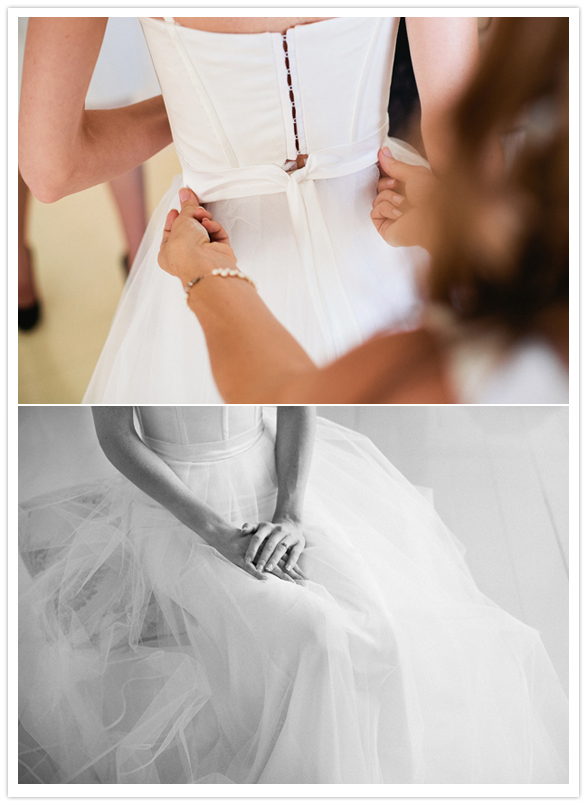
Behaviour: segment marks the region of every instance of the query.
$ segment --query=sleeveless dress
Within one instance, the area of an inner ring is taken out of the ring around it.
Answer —
[[[378,148],[385,142],[388,126],[387,110],[398,18],[343,17],[295,27],[285,33],[227,34],[187,29],[168,19],[140,18],[164,98],[183,175],[176,179],[151,220],[84,401],[88,403],[212,403],[221,401],[211,374],[204,336],[177,279],[166,275],[156,263],[167,211],[179,206],[177,192],[182,185],[190,186],[226,228],[241,269],[255,281],[262,298],[319,365],[331,361],[385,327],[406,328],[414,322],[418,307],[414,276],[417,266],[428,260],[422,248],[391,248],[380,238],[369,217],[379,175],[376,165]],[[428,164],[400,141],[387,141],[396,157],[408,162]],[[304,168],[295,169],[298,154],[310,155]]]
[[[21,503],[20,661],[21,782],[127,784],[150,783],[550,783],[567,781],[567,701],[537,632],[501,610],[477,589],[462,558],[462,550],[427,501],[363,436],[320,419],[304,508],[305,549],[300,563],[309,580],[303,584],[257,580],[235,566],[113,469],[84,485],[73,483]],[[136,408],[136,427],[144,442],[203,500],[236,526],[271,518],[276,498],[274,412],[255,407]],[[85,456],[92,453],[88,438],[78,443]]]

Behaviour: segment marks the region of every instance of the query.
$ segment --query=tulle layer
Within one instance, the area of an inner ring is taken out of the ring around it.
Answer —
[[[499,609],[478,591],[464,563],[460,547],[422,496],[362,436],[320,421],[305,510],[306,549],[300,563],[309,580],[304,586],[277,580],[259,582],[235,566],[121,476],[28,501],[21,509],[22,586],[20,663],[23,782],[148,783],[234,783],[563,782],[567,780],[566,747],[567,702],[537,633]],[[237,526],[271,517],[276,493],[273,426],[268,421],[263,435],[247,450],[222,461],[169,463],[199,496]]]
[[[226,227],[241,270],[254,280],[265,303],[319,365],[332,360],[384,328],[404,329],[413,325],[418,309],[415,274],[428,260],[422,248],[390,248],[377,233],[370,218],[379,172],[375,165],[354,174],[311,182],[302,210],[292,211],[285,192],[213,202],[207,205],[214,216]],[[212,376],[203,333],[193,313],[187,308],[180,282],[159,269],[157,259],[166,216],[171,207],[179,208],[178,189],[188,181],[178,176],[154,213],[141,246],[105,346],[83,401],[87,403],[152,404],[216,403],[221,401]],[[397,158],[425,165],[425,161],[399,141],[388,140]]]

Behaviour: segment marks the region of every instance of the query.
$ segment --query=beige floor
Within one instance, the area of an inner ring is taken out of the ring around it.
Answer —
[[[120,261],[124,251],[124,243],[115,207],[107,186],[99,186],[49,205],[32,200],[29,222],[30,242],[34,251],[36,271],[43,303],[43,320],[32,333],[19,333],[19,402],[39,404],[56,403],[80,403],[105,340],[123,287],[124,277]],[[146,187],[148,211],[152,211],[180,168],[174,148],[170,146],[146,164]]]

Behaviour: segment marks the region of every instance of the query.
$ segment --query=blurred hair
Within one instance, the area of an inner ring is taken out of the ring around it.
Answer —
[[[569,182],[568,72],[569,18],[509,18],[496,18],[476,76],[453,113],[452,123],[455,133],[455,160],[441,188],[438,203],[439,242],[430,278],[430,299],[450,306],[460,321],[503,326],[515,337],[537,329],[554,338],[564,330],[568,342]],[[488,156],[497,137],[505,137],[506,172],[490,166]]]

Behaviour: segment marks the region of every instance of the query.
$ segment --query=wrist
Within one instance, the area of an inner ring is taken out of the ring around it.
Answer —
[[[210,523],[205,529],[197,531],[209,545],[216,548],[226,543],[234,534],[237,529],[226,522],[222,521],[223,522]]]
[[[302,513],[300,509],[296,507],[295,509],[288,509],[284,510],[280,508],[276,509],[273,516],[273,522],[287,522],[297,526],[300,526],[302,522]]]

